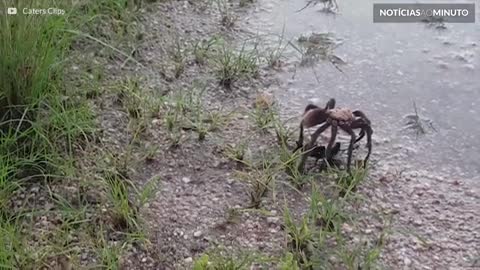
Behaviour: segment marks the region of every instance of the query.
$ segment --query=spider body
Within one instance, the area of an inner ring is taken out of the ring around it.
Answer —
[[[342,124],[349,123],[353,122],[353,121],[355,117],[352,112],[351,110],[344,108],[333,108],[335,109],[327,110],[325,113],[328,115],[327,122],[337,121]]]
[[[360,140],[366,135],[368,152],[363,163],[365,167],[367,163],[372,149],[371,138],[373,132],[370,121],[362,111],[352,111],[346,108],[335,108],[335,99],[331,98],[327,103],[324,109],[312,104],[306,106],[300,126],[300,134],[295,151],[302,147],[305,153],[302,157],[299,167],[299,171],[303,171],[305,161],[310,154],[309,152],[315,147],[316,140],[327,128],[331,127],[331,133],[330,140],[325,151],[325,157],[327,160],[331,159],[336,151],[332,151],[339,128],[351,136],[350,143],[348,149],[347,171],[350,172],[350,168],[353,149],[353,145]],[[312,135],[311,139],[307,145],[303,147],[303,132],[305,128],[310,128],[322,124]],[[354,131],[356,129],[361,129],[358,138]]]

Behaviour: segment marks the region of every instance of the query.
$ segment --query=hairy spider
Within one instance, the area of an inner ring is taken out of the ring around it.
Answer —
[[[352,112],[350,109],[344,108],[335,108],[336,101],[332,98],[327,103],[325,108],[320,108],[316,105],[310,104],[306,106],[300,126],[300,134],[295,151],[303,147],[303,154],[299,167],[299,171],[303,171],[305,162],[311,151],[315,146],[316,141],[320,135],[322,133],[329,127],[331,127],[331,137],[325,151],[325,158],[328,160],[332,158],[333,154],[332,148],[335,142],[338,129],[339,128],[349,134],[351,138],[348,149],[347,170],[350,173],[350,168],[353,149],[354,144],[362,139],[367,134],[367,144],[368,152],[363,162],[364,168],[366,165],[370,155],[372,146],[371,141],[371,137],[373,132],[370,120],[366,117],[364,113],[358,110]],[[311,139],[307,145],[303,146],[303,132],[305,128],[308,128],[322,124],[312,135]],[[353,130],[356,129],[361,129],[358,138]]]

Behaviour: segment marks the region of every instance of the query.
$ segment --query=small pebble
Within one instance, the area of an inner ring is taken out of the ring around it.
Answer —
[[[193,235],[195,238],[199,238],[203,235],[202,231],[197,231],[196,232],[195,231]]]
[[[279,222],[279,218],[277,217],[267,217],[267,222],[270,224],[277,224]]]

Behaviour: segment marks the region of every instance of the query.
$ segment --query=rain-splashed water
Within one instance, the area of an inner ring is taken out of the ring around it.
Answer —
[[[337,98],[337,106],[363,110],[372,120],[375,132],[377,159],[390,160],[396,164],[407,164],[411,167],[454,176],[473,178],[480,172],[480,119],[479,115],[480,95],[480,74],[479,70],[480,26],[476,24],[447,24],[445,31],[424,23],[399,23],[383,24],[373,23],[372,10],[373,1],[339,0],[340,12],[336,15],[321,12],[322,4],[296,12],[307,4],[306,0],[263,0],[248,20],[250,29],[261,35],[282,35],[285,40],[297,41],[299,37],[315,33],[332,33],[343,43],[334,50],[334,55],[339,57],[348,64],[340,66],[344,73],[339,72],[329,61],[321,61],[314,67],[301,67],[299,52],[291,46],[286,49],[287,65],[279,74],[281,86],[276,93],[284,107],[292,109],[290,113],[298,114],[310,100],[323,105],[331,97]],[[424,118],[423,125],[428,134],[417,136],[414,130],[402,130],[407,120],[403,116],[414,113],[414,101],[419,115]],[[431,120],[433,128],[427,122]],[[474,181],[477,186],[480,181]]]

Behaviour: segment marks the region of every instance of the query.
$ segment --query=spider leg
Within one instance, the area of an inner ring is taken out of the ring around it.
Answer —
[[[331,151],[332,158],[340,152],[340,146],[341,146],[340,142],[336,142]]]
[[[296,148],[292,151],[295,152],[299,149],[302,148],[304,139],[303,137],[304,137],[303,133],[304,131],[303,124],[303,120],[302,123],[300,125],[300,129],[299,138],[297,142],[296,143],[297,145]]]
[[[315,162],[314,165],[316,165],[317,164],[319,159],[321,159],[325,157],[325,146],[316,146],[312,149],[311,156],[313,156],[315,158]]]
[[[322,132],[323,132],[331,125],[328,123],[326,123],[321,126],[313,133],[309,142],[306,146],[307,147],[304,146],[303,150],[303,154],[301,158],[300,165],[299,163],[298,170],[299,172],[303,172],[304,168],[304,165],[307,158],[310,154],[310,150],[314,147],[315,143]]]
[[[332,153],[331,155],[333,145],[335,141],[337,134],[337,130],[338,128],[336,120],[332,121],[331,133],[331,137],[326,149],[325,157],[327,161],[331,159],[332,157]]]
[[[348,150],[347,168],[347,172],[350,173],[351,171],[350,169],[352,156],[353,150],[353,146],[355,142],[356,138],[356,136],[353,130],[350,126],[344,126],[346,125],[340,127],[351,136],[351,138]]]
[[[358,110],[354,111],[353,110],[352,114],[357,117],[359,117],[359,119],[357,119],[353,122],[359,122],[363,123],[367,126],[368,126],[372,123],[370,121],[362,111]],[[366,132],[366,128],[362,127],[361,132],[360,130],[359,136],[356,140],[355,143],[356,143],[362,139],[365,136]]]
[[[366,135],[367,137],[367,145],[368,152],[364,160],[364,168],[365,168],[372,150],[372,137],[373,131],[370,125],[370,124],[365,122],[364,119],[357,119],[351,124],[351,128],[354,129],[361,128],[361,130],[360,134]],[[356,140],[358,141],[360,138]]]
[[[341,146],[340,142],[336,142],[332,149],[331,150],[331,154],[330,152],[331,157],[327,162],[329,165],[338,166],[339,163],[337,159],[336,161],[334,158],[340,151],[340,146]]]
[[[353,111],[352,114],[357,117],[359,117],[364,120],[365,120],[365,121],[369,126],[371,123],[370,121],[363,112],[359,110],[355,110],[357,111]]]
[[[314,147],[310,153],[310,157],[311,156],[315,158],[315,166],[318,162],[318,160],[323,159],[325,159],[326,155],[325,153],[326,151],[326,147],[324,146],[318,146],[318,145]],[[331,154],[332,158],[338,154],[340,150],[340,142],[336,142],[331,151]]]
[[[325,109],[332,109],[334,108],[336,104],[336,100],[333,98],[331,98],[327,103]]]
[[[365,129],[362,128],[359,134],[359,136],[356,140],[355,143],[359,142],[365,135],[366,134]]]
[[[366,158],[365,156],[364,164],[364,168],[365,168],[372,150],[372,137],[373,131],[371,127],[369,126],[368,125],[366,129],[367,137],[367,144],[368,152]]]

